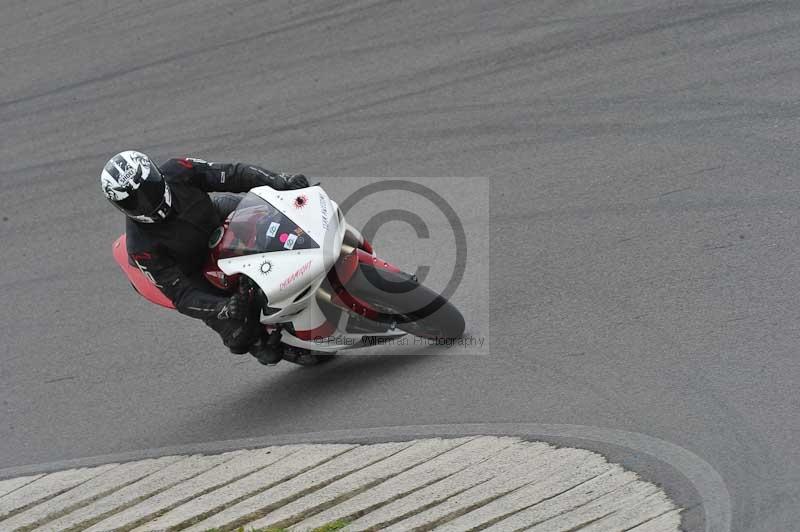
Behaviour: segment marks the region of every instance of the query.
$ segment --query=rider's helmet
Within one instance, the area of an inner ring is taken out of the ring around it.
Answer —
[[[104,167],[100,177],[103,192],[112,204],[123,212],[129,217],[138,222],[153,223],[166,219],[170,213],[172,206],[172,201],[170,189],[156,164],[145,154],[135,151],[123,151],[110,159]]]

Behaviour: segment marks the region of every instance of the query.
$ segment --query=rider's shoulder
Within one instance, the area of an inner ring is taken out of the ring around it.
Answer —
[[[159,166],[159,170],[168,182],[183,182],[195,173],[195,164],[191,159],[183,158],[173,158],[168,160]]]
[[[205,160],[193,157],[179,157],[175,158],[171,158],[158,167],[162,170],[162,174],[165,170],[179,172],[187,170],[195,170],[202,169],[212,164]]]
[[[159,254],[160,247],[156,239],[151,235],[147,234],[142,224],[128,223],[126,226],[126,249],[129,257],[139,261],[155,259]]]
[[[147,236],[143,230],[143,224],[137,223],[130,219],[126,219],[126,228],[125,232],[126,236],[126,245],[129,252],[140,247],[148,240]]]

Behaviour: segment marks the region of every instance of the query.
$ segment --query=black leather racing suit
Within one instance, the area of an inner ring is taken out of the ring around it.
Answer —
[[[288,189],[286,177],[255,166],[240,163],[232,164],[210,163],[197,159],[171,159],[159,167],[169,187],[172,197],[172,212],[165,221],[157,223],[140,223],[128,218],[126,223],[127,249],[130,260],[172,301],[180,313],[200,319],[221,335],[224,344],[236,353],[244,353],[258,338],[258,322],[251,319],[243,321],[218,319],[216,315],[219,304],[224,302],[231,296],[217,289],[203,277],[202,270],[209,252],[208,242],[211,234],[237,205],[240,197],[232,194],[209,196],[208,192],[245,192],[254,187],[267,185],[278,190]]]

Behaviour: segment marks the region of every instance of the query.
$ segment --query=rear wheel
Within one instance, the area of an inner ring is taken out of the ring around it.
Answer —
[[[465,327],[465,323],[463,317],[456,307],[440,295],[419,283],[414,276],[401,272],[394,272],[376,268],[370,264],[360,264],[358,269],[346,285],[345,290],[351,295],[359,299],[381,314],[382,319],[393,321],[399,329],[419,337],[434,339],[452,339],[462,337]]]

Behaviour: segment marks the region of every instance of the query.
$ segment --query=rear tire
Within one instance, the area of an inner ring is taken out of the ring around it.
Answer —
[[[360,264],[358,269],[346,285],[345,290],[353,296],[361,300],[380,313],[388,320],[395,321],[397,328],[419,337],[431,339],[454,339],[462,336],[465,328],[464,318],[455,306],[440,295],[421,284],[412,276],[406,273],[380,270],[369,264]]]

